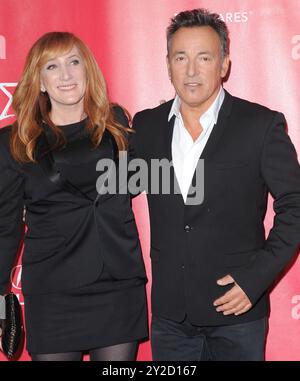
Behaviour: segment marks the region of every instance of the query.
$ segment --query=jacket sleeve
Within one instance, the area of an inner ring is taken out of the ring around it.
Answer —
[[[129,163],[133,160],[140,160],[145,159],[141,153],[143,150],[141,147],[142,132],[140,131],[143,126],[143,122],[141,120],[140,116],[142,116],[141,111],[134,116],[132,123],[132,128],[133,132],[129,136],[129,146],[128,151]],[[143,186],[143,182],[141,181],[137,190],[135,189],[130,192],[131,198],[138,196],[145,190]],[[142,169],[138,167],[131,170],[130,169],[128,175],[129,181]]]
[[[24,179],[20,172],[14,167],[13,161],[9,153],[9,148],[4,145],[3,138],[5,134],[0,134],[0,294],[4,294],[9,284],[11,272],[22,236],[24,223],[23,222],[23,216],[24,204],[23,200],[24,186]]]
[[[238,269],[231,271],[231,275],[247,295],[254,305],[262,295],[272,284],[280,273],[298,252],[300,241],[300,169],[295,149],[290,139],[285,130],[286,123],[283,115],[277,112],[266,133],[261,158],[261,174],[274,200],[273,206],[275,214],[272,228],[265,243],[264,248],[256,251],[252,261],[247,267]]]
[[[142,156],[141,152],[143,152],[142,148],[140,147],[142,142],[141,141],[142,135],[141,128],[143,128],[142,113],[138,112],[134,117],[132,122],[132,126],[133,132],[130,136],[129,144],[130,150],[130,155],[132,159],[137,158],[142,158]]]
[[[130,161],[135,158],[135,154],[134,152],[132,143],[134,135],[134,132],[127,134],[128,143],[127,156],[127,177],[126,190],[127,188],[131,199],[135,197],[139,194],[133,194],[130,190],[130,180],[134,173],[134,172],[129,169]],[[113,108],[116,120],[123,126],[126,128],[130,128],[128,117],[122,107],[118,105],[114,105],[114,107]]]

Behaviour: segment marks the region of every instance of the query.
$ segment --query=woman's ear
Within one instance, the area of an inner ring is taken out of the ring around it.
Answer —
[[[45,93],[46,91],[46,90],[42,82],[41,81],[41,85],[40,88],[41,92]]]

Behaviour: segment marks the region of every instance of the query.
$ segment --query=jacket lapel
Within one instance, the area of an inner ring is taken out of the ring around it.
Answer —
[[[170,161],[172,161],[172,140],[174,127],[175,121],[175,116],[174,114],[168,123],[168,127],[166,131],[166,138],[165,136],[166,145],[167,159]]]
[[[167,120],[167,128],[163,128],[164,134],[164,156],[169,162],[173,162],[172,157],[172,142],[174,126],[176,118],[174,114],[168,122]],[[180,189],[179,185],[174,168],[172,164],[170,171],[170,184],[174,184],[174,193],[179,197],[182,202],[184,202]],[[168,105],[167,109],[165,110],[166,114],[165,113],[166,118],[168,118],[171,108],[172,105],[174,100],[171,100]],[[165,124],[164,127],[166,127]]]
[[[200,156],[195,170],[193,174],[192,181],[190,185],[188,195],[192,194],[192,187],[196,185],[196,172],[200,167],[200,160],[204,159],[204,173],[205,171],[205,161],[210,160],[217,148],[222,136],[228,125],[232,106],[232,96],[225,90],[225,97],[219,113],[217,122],[213,129],[205,146]]]
[[[232,97],[225,89],[225,97],[218,116],[218,120],[212,131],[210,136],[201,155],[200,154],[199,160],[202,159],[206,160],[210,158],[213,154],[217,148],[219,142],[228,124],[232,106]],[[173,116],[168,123],[168,127],[166,130],[166,151],[168,160],[172,160],[172,139],[175,120],[175,116]],[[175,174],[174,168],[172,168],[172,172],[174,177],[179,190],[178,182]],[[192,179],[191,187],[195,182],[196,169]],[[167,111],[167,117],[168,117],[171,107],[173,101],[171,101],[170,106]],[[198,164],[196,168],[197,170]]]
[[[232,97],[225,89],[225,97],[219,113],[217,122],[212,131],[210,136],[200,157],[200,159],[208,159],[213,153],[215,151],[222,136],[227,127],[232,106]]]
[[[200,159],[206,159],[210,157],[216,149],[219,142],[223,134],[226,129],[231,111],[232,105],[232,97],[225,89],[225,97],[219,113],[218,120],[210,136],[200,157]],[[165,138],[166,146],[165,151],[167,155],[167,160],[172,160],[172,139],[175,120],[175,116],[173,116],[167,124],[167,129],[165,129]],[[168,117],[172,105],[173,99],[168,106],[169,106],[165,111],[165,115]]]

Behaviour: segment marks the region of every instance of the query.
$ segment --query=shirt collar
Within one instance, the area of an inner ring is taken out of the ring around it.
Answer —
[[[225,92],[222,86],[221,86],[218,94],[212,105],[209,108],[200,118],[200,122],[206,119],[212,119],[215,125],[217,122],[219,112],[225,97]],[[180,116],[180,107],[181,101],[178,95],[177,94],[172,104],[172,106],[170,112],[168,116],[168,121],[171,121],[170,120],[173,116],[174,115],[179,118]]]

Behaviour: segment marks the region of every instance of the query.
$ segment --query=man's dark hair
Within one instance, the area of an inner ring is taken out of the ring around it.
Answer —
[[[186,27],[194,27],[209,26],[214,29],[219,36],[221,44],[222,57],[224,58],[229,52],[229,34],[227,26],[225,22],[221,19],[220,15],[215,13],[211,13],[205,9],[193,9],[195,10],[185,11],[181,12],[171,19],[171,22],[167,29],[167,42],[168,54],[172,37],[179,28]]]

